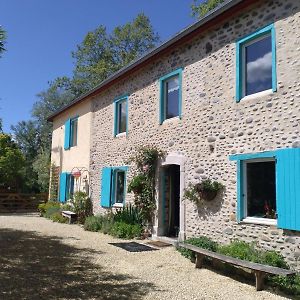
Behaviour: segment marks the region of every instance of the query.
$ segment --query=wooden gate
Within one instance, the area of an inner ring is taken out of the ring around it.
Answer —
[[[0,193],[0,213],[13,212],[22,212],[37,211],[37,208],[40,203],[43,203],[47,201],[48,196],[46,193],[40,194],[32,194],[10,193]]]

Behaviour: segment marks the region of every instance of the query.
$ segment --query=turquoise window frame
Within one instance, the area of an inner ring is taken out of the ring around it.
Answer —
[[[244,96],[244,74],[243,51],[243,47],[248,43],[268,34],[271,34],[272,62],[272,91],[275,92],[277,91],[277,81],[276,58],[276,34],[274,24],[271,24],[259,30],[242,38],[236,41],[236,102],[240,102],[240,101]]]
[[[271,160],[271,159],[276,161],[276,151],[267,151],[265,152],[254,153],[244,154],[230,155],[229,158],[230,161],[237,161],[237,213],[236,218],[237,216],[237,221],[239,224],[242,220],[248,216],[245,216],[245,210],[244,187],[244,168],[245,162],[257,160],[258,162],[265,159],[267,160]],[[278,205],[277,200],[277,194],[276,197],[276,205]],[[276,169],[276,179],[277,177],[277,167]],[[277,186],[277,181],[276,184]]]
[[[78,119],[79,117],[77,116],[70,119],[70,148],[78,145]],[[74,121],[77,121],[77,125],[76,140],[76,145],[73,145],[73,135]]]
[[[182,76],[183,68],[179,68],[179,69],[167,74],[159,79],[160,92],[159,109],[159,123],[161,124],[166,120],[165,101],[165,81],[175,76],[178,76],[179,80],[179,116],[178,116],[180,120],[182,117]]]
[[[119,128],[118,120],[119,110],[119,106],[120,102],[126,102],[126,135],[128,135],[128,106],[129,100],[128,102],[129,95],[124,95],[119,97],[114,100],[114,131],[113,133],[115,138],[119,133],[120,135]]]
[[[117,172],[121,171],[125,172],[124,183],[124,199],[122,204],[125,205],[126,200],[127,186],[127,178],[128,166],[122,166],[120,167],[111,167],[112,171],[111,178],[112,185],[111,192],[111,203],[112,207],[114,204],[120,204],[115,202],[116,182],[116,178]]]

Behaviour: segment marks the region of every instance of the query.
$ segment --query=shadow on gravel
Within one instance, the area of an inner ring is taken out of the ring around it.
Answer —
[[[126,275],[114,274],[104,271],[102,267],[91,262],[92,255],[95,258],[95,251],[87,249],[78,249],[62,243],[60,237],[45,237],[38,235],[34,232],[28,232],[6,229],[0,229],[0,299],[121,299],[140,299],[150,291],[155,286],[151,283],[138,282],[137,279]],[[102,252],[96,251],[99,260],[101,261]]]

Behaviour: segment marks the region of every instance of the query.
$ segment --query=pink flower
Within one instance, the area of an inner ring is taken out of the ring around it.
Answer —
[[[149,170],[149,165],[144,165],[143,167],[143,171],[146,172]]]

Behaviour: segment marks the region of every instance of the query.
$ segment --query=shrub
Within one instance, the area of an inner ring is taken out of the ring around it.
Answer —
[[[260,261],[258,250],[256,250],[253,243],[251,244],[242,241],[234,240],[236,241],[232,241],[229,245],[223,245],[218,247],[218,252],[225,255],[240,259],[259,263]]]
[[[102,226],[100,230],[101,232],[105,234],[109,234],[111,233],[111,229],[113,225],[113,218],[111,214],[106,214],[108,215],[103,216],[102,222]]]
[[[55,222],[62,223],[68,223],[68,219],[62,216],[60,211],[56,211],[58,212],[53,213],[50,217],[51,220]]]
[[[84,228],[87,231],[91,231],[96,232],[101,230],[103,221],[103,217],[101,216],[89,216],[85,219]]]
[[[136,207],[130,204],[114,213],[113,218],[115,222],[122,222],[128,224],[134,225],[136,224],[141,225],[143,220],[140,210]]]
[[[72,202],[74,212],[77,214],[77,218],[79,223],[84,224],[85,220],[86,217],[92,215],[91,207],[92,207],[90,198],[89,198],[85,192],[80,192],[82,191],[74,193],[73,201],[72,199],[71,204]]]
[[[49,202],[39,204],[38,207],[38,209],[41,215],[44,216],[45,216],[46,211],[50,208],[55,207],[60,207],[60,203],[52,201],[47,201]]]
[[[130,239],[141,236],[142,229],[141,225],[137,224],[131,225],[133,224],[129,224],[122,222],[114,222],[112,226],[110,231],[111,235],[112,235],[119,238]]]
[[[60,207],[54,206],[50,207],[46,210],[46,211],[44,215],[46,218],[49,218],[54,214],[58,212],[61,213],[61,211]]]
[[[200,236],[200,237],[186,239],[185,243],[189,244],[205,249],[215,252],[217,251],[218,245],[217,243],[213,241],[209,238],[204,236]],[[195,254],[190,250],[184,248],[178,247],[177,249],[183,256],[187,258],[192,259],[195,257]]]

